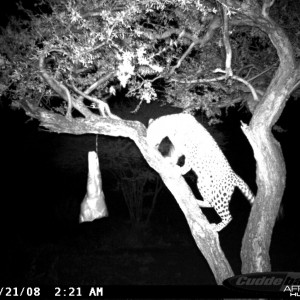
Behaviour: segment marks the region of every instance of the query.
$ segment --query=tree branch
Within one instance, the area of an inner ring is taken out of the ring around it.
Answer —
[[[41,74],[44,79],[56,93],[60,96],[66,101],[67,101],[68,105],[66,116],[67,119],[72,119],[72,112],[71,114],[72,108],[72,99],[69,91],[67,87],[61,83],[58,82],[58,81],[48,74],[45,68],[44,61],[48,53],[55,52],[59,52],[64,54],[65,55],[69,55],[63,50],[54,48],[49,50],[44,50],[40,56],[39,63],[39,67]]]
[[[100,115],[101,115],[104,117],[108,117],[116,119],[120,119],[117,116],[111,113],[109,105],[102,100],[100,100],[94,97],[92,97],[84,93],[77,89],[73,83],[73,81],[71,87],[76,93],[77,93],[81,96],[97,104],[99,111]]]
[[[228,9],[225,5],[222,5],[223,11],[223,16],[224,20],[223,25],[223,40],[225,48],[226,54],[226,59],[225,66],[226,74],[227,78],[232,76],[233,74],[231,66],[232,56],[232,51],[229,39],[228,19],[229,10]]]
[[[116,72],[114,71],[112,71],[98,80],[94,83],[88,88],[83,92],[86,96],[87,95],[91,93],[96,89],[102,84],[110,79],[115,76]],[[86,97],[81,95],[76,99],[79,101],[84,101],[82,100]]]
[[[264,0],[263,3],[262,11],[262,15],[267,19],[270,20],[269,17],[269,15],[270,7],[274,4],[275,0]]]
[[[238,76],[234,75],[233,74],[232,79],[233,79],[243,83],[249,88],[252,94],[254,101],[259,101],[259,99],[257,95],[256,91],[252,85],[246,80]],[[222,73],[226,73],[226,71],[219,69],[217,69],[212,72],[216,73],[218,72]]]
[[[192,50],[195,45],[196,45],[193,41],[188,48],[181,57],[178,61],[176,65],[174,66],[173,67],[170,72],[170,75],[172,75],[175,71],[178,67],[179,68],[182,62]]]

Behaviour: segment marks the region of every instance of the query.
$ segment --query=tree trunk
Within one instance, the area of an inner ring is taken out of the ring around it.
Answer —
[[[286,176],[285,164],[280,144],[274,137],[271,131],[273,126],[277,121],[281,114],[286,104],[288,98],[300,79],[300,70],[296,63],[292,45],[284,31],[269,17],[269,9],[273,5],[273,1],[262,1],[262,9],[255,0],[250,0],[241,4],[237,1],[218,0],[219,2],[227,4],[231,3],[237,8],[238,16],[235,21],[237,25],[247,25],[257,27],[266,33],[276,49],[280,64],[265,94],[257,106],[255,110],[249,126],[243,125],[242,128],[252,147],[257,164],[256,171],[256,181],[258,189],[256,197],[250,216],[242,244],[241,256],[242,262],[242,273],[270,271],[271,267],[269,252],[272,232],[285,188]]]
[[[280,144],[274,137],[271,131],[273,126],[278,119],[297,80],[297,73],[293,65],[287,64],[279,67],[264,97],[257,107],[250,123],[249,127],[243,125],[242,128],[250,143],[254,151],[254,155],[257,163],[256,176],[256,181],[258,190],[255,202],[252,209],[242,244],[241,258],[242,260],[242,273],[247,273],[271,271],[271,267],[269,251],[273,229],[285,188],[286,178],[286,174],[285,163]]]

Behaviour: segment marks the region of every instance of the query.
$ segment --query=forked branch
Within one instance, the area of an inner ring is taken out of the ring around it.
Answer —
[[[93,102],[94,103],[96,103],[97,107],[99,110],[100,115],[104,117],[108,117],[116,119],[118,119],[120,118],[111,113],[109,105],[104,101],[88,95],[88,94],[85,93],[76,88],[73,82],[71,86],[74,91],[81,96]]]
[[[48,54],[52,52],[58,52],[67,55],[67,54],[64,50],[58,49],[52,49],[48,51],[43,51],[40,57],[39,62],[39,67],[41,74],[44,79],[56,93],[66,101],[68,105],[67,109],[66,118],[70,120],[72,119],[72,100],[71,95],[67,87],[63,84],[59,82],[53,77],[48,74],[45,67],[45,63],[44,62],[47,55]]]

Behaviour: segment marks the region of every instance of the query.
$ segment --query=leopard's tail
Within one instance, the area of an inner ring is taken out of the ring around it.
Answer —
[[[236,185],[242,192],[249,201],[251,205],[253,204],[255,197],[254,195],[247,184],[237,175],[235,173],[236,179]]]

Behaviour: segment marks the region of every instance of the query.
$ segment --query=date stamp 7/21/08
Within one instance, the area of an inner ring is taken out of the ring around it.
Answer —
[[[10,286],[12,287],[6,286],[8,287],[0,287],[0,297],[12,297],[10,296],[17,297],[40,297],[44,298],[45,297],[103,297],[103,292],[104,288],[97,286],[72,287],[62,286],[61,287],[55,286],[45,286],[39,287],[35,286],[29,287],[22,287],[20,286],[16,287]]]

